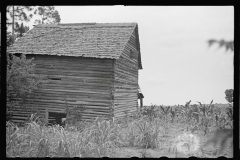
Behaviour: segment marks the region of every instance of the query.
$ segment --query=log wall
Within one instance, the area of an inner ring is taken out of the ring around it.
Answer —
[[[27,58],[34,58],[34,63],[36,64],[35,69],[36,74],[42,75],[47,82],[43,85],[41,89],[35,92],[31,99],[35,98],[34,102],[28,102],[40,111],[43,116],[45,116],[46,108],[48,112],[65,112],[66,100],[69,107],[81,106],[85,106],[87,110],[83,112],[83,120],[92,119],[100,115],[108,116],[110,114],[111,100],[110,102],[111,97],[110,93],[111,87],[113,83],[113,60],[109,59],[86,58],[76,57],[59,56],[41,55],[27,55]],[[20,118],[17,114],[15,118]]]
[[[114,63],[114,115],[116,118],[125,116],[126,115],[126,111],[130,112],[135,111],[137,110],[138,104],[138,98],[137,94],[138,84],[138,55],[135,32],[134,31],[130,39],[126,45],[122,54],[119,59],[115,60]]]

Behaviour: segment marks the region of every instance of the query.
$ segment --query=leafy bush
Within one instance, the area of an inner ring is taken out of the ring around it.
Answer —
[[[233,103],[234,97],[233,98],[234,90],[232,89],[227,89],[225,92],[225,98],[229,103]]]
[[[37,89],[41,86],[43,82],[42,77],[39,76],[34,73],[35,71],[35,67],[34,69],[35,64],[33,64],[32,59],[26,59],[26,57],[23,53],[19,58],[15,55],[8,53],[7,60],[7,77],[6,75],[7,81],[7,115],[10,116],[17,110],[20,111],[24,111],[26,108],[26,100],[28,96],[30,96],[33,91]]]
[[[158,117],[157,116],[156,112],[157,110],[157,109],[156,105],[152,105],[149,107],[144,106],[143,110],[142,111],[142,115],[146,115],[151,122],[154,118]]]

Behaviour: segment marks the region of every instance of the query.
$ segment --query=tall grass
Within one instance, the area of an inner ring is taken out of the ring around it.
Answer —
[[[50,126],[42,126],[33,121],[29,123],[24,127],[18,127],[11,122],[7,122],[6,141],[7,147],[7,157],[100,157],[107,156],[111,150],[114,147],[118,132],[117,125],[110,125],[109,121],[96,119],[91,125],[90,127],[86,128],[81,132],[76,130],[74,131],[69,131],[58,125]]]
[[[57,125],[48,126],[42,125],[35,121],[38,119],[31,117],[30,121],[23,126],[25,127],[19,127],[10,122],[6,122],[6,153],[7,157],[112,157],[116,148],[123,147],[134,147],[145,150],[150,148],[152,149],[161,148],[160,145],[165,146],[165,141],[171,137],[167,131],[173,124],[173,118],[177,117],[173,116],[169,107],[166,109],[155,106],[148,107],[150,108],[145,107],[141,111],[129,114],[122,118],[115,120],[114,119],[110,121],[103,118],[97,118],[92,122],[78,122],[71,126],[65,125],[65,129],[61,126]],[[197,127],[205,124],[202,118],[191,118],[191,122],[186,123],[186,118],[190,118],[189,113],[195,113],[187,111],[188,114],[183,114],[175,112],[174,114],[179,114],[177,118],[176,124],[185,130],[189,123],[193,124],[198,123]],[[193,145],[197,146],[194,138],[194,141],[190,141],[191,137],[186,136],[183,138],[179,137],[172,142],[170,150],[176,154],[183,145],[187,145],[190,150]],[[199,117],[203,117],[203,114],[199,113]],[[220,122],[217,118],[216,122]],[[213,111],[215,115],[217,112]],[[193,151],[188,150],[189,153]],[[213,122],[214,118],[210,121]]]

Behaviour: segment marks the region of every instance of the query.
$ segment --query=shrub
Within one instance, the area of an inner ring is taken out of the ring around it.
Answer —
[[[42,77],[39,76],[34,73],[35,71],[35,67],[34,69],[35,64],[33,64],[32,59],[27,60],[25,55],[23,53],[19,58],[15,55],[8,53],[7,54],[7,74],[6,78],[7,84],[7,115],[8,117],[15,113],[12,112],[16,112],[16,110],[20,111],[24,111],[26,109],[26,105],[25,105],[27,97],[33,93],[33,91],[37,89],[41,86],[43,82]]]

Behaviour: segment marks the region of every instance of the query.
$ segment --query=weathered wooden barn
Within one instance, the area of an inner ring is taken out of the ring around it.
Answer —
[[[138,92],[139,88],[138,81],[138,70],[142,68],[138,28],[138,23],[78,23],[74,24],[45,24],[37,25],[14,43],[7,51],[10,53],[19,53],[26,54],[27,58],[34,58],[36,73],[43,76],[48,82],[43,85],[41,89],[35,92],[33,104],[47,120],[54,113],[65,113],[66,101],[68,106],[77,109],[77,106],[85,106],[87,110],[82,111],[83,119],[95,118],[96,116],[117,117],[125,116],[126,111],[136,111],[138,108],[138,98],[143,98],[143,94]],[[14,117],[20,119],[20,114]]]

